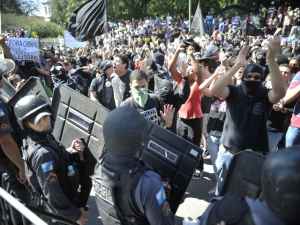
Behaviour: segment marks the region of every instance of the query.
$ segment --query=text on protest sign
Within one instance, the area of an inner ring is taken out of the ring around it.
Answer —
[[[7,44],[9,47],[13,57],[15,60],[20,61],[28,60],[33,61],[39,61],[39,43],[38,39],[34,38],[9,38],[7,42]]]

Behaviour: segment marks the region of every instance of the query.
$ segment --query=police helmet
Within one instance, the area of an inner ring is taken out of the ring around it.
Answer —
[[[107,117],[103,125],[103,134],[105,143],[105,147],[108,153],[126,156],[136,156],[138,152],[142,150],[145,138],[146,133],[149,127],[149,123],[136,109],[131,106],[121,106],[110,112]]]
[[[51,77],[52,76],[58,77],[62,77],[66,76],[66,72],[62,64],[58,63],[54,65],[53,65],[50,70]]]
[[[33,119],[37,120],[37,118],[40,118],[45,115],[51,115],[50,108],[50,106],[46,100],[41,96],[32,95],[28,95],[18,100],[14,107],[14,112],[18,123],[21,128],[21,129],[25,129],[23,124],[25,120]]]
[[[2,77],[2,76],[14,71],[15,69],[15,64],[13,60],[9,59],[0,59],[0,77]]]
[[[283,150],[279,152],[273,153],[269,155],[264,163],[262,177],[262,184],[263,196],[267,204],[273,212],[281,218],[285,223],[290,224],[298,224],[300,211],[300,166],[300,155],[299,146],[297,147],[291,147]]]

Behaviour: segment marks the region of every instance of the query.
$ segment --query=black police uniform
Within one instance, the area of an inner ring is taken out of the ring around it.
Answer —
[[[174,216],[171,211],[167,199],[167,195],[163,184],[159,175],[138,160],[138,156],[142,147],[142,143],[149,123],[139,114],[135,108],[128,106],[122,106],[116,109],[109,114],[104,123],[103,132],[105,143],[105,152],[102,160],[95,172],[94,180],[95,190],[99,212],[105,225],[127,224],[144,225],[150,224],[153,225],[163,225],[174,224]]]
[[[223,221],[227,224],[236,225],[282,225],[299,224],[298,216],[300,212],[300,188],[299,190],[300,180],[299,172],[300,166],[300,153],[296,146],[279,152],[269,154],[264,162],[261,181],[262,185],[262,199],[254,199],[228,194],[211,204],[205,212],[200,218],[200,225],[214,225]]]
[[[277,225],[285,225],[281,219],[273,212],[271,210],[265,202],[257,199],[245,198],[239,196],[231,195],[225,195],[222,199],[215,202],[211,204],[205,212],[200,218],[200,225],[215,225],[223,221],[227,224],[236,225],[264,225],[268,224]]]
[[[19,100],[14,107],[14,112],[20,126],[26,136],[23,140],[22,150],[23,152],[23,156],[26,162],[25,167],[27,177],[31,186],[37,195],[39,195],[45,200],[46,206],[51,212],[68,218],[76,222],[80,217],[81,213],[79,208],[84,207],[87,201],[89,193],[86,192],[87,187],[81,182],[82,180],[79,173],[79,169],[84,162],[80,161],[78,154],[69,154],[64,148],[58,144],[50,133],[52,131],[37,132],[23,126],[25,121],[36,118],[41,113],[46,113],[50,114],[50,107],[47,102],[41,96],[29,95]]]
[[[159,175],[141,163],[132,161],[132,168],[130,168],[130,162],[126,161],[127,166],[121,167],[117,170],[113,170],[104,165],[98,168],[96,172],[98,184],[95,189],[97,198],[97,203],[103,224],[109,225],[120,224],[127,224],[144,225],[148,224],[155,225],[163,225],[174,224],[174,216],[171,211],[167,201],[165,189]],[[106,157],[105,161],[109,161]]]
[[[31,135],[26,141],[23,152],[27,152],[25,157],[26,163],[26,176],[28,177],[29,181],[35,192],[43,197],[49,210],[59,215],[70,219],[74,221],[78,220],[80,216],[80,212],[79,208],[85,206],[85,202],[80,199],[80,193],[77,191],[79,186],[79,160],[76,161],[72,156],[54,142],[54,140],[50,142],[50,137],[35,135]]]

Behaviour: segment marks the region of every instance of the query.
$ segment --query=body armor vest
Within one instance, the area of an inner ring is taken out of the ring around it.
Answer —
[[[143,165],[139,165],[133,169],[123,170],[119,172],[112,172],[112,170],[105,167],[106,166],[101,165],[97,170],[96,168],[94,183],[95,190],[97,199],[97,203],[102,219],[103,224],[108,225],[147,225],[149,224],[143,213],[139,210],[135,201],[134,193],[139,181],[141,177],[148,169]]]
[[[46,202],[47,200],[43,194],[42,188],[40,186],[35,171],[32,166],[32,161],[34,156],[39,153],[38,151],[43,148],[47,149],[52,154],[55,159],[57,167],[55,172],[58,178],[60,184],[64,193],[73,204],[81,208],[81,204],[78,191],[79,183],[79,175],[78,166],[75,162],[68,158],[66,154],[63,154],[65,150],[54,141],[47,140],[42,142],[37,142],[32,140],[29,138],[23,141],[26,143],[23,146],[22,150],[25,160],[25,172],[31,186],[36,194],[40,195]]]

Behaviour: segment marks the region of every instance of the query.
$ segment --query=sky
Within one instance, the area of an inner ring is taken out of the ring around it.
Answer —
[[[42,10],[41,12],[42,6],[42,4],[41,3],[45,1],[43,0],[34,0],[34,1],[37,5],[37,6],[40,8],[36,11],[32,13],[37,16],[42,16]]]

